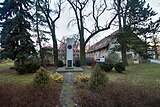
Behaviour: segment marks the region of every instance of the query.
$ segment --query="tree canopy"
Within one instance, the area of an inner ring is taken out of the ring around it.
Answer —
[[[3,28],[1,32],[1,44],[3,49],[4,47],[3,53],[3,57],[8,58],[6,57],[13,59],[23,59],[27,58],[36,53],[33,43],[34,43],[31,38],[31,35],[29,31],[31,27],[30,21],[28,21],[33,19],[29,12],[33,3],[31,0],[5,0],[3,5],[2,6],[0,15],[0,19],[4,21],[2,25]]]
[[[118,15],[119,35],[118,33],[117,39],[120,46],[122,57],[122,62],[126,65],[128,65],[126,53],[127,51],[128,46],[129,48],[130,43],[133,43],[132,46],[130,46],[130,50],[132,48],[131,47],[140,46],[139,50],[143,48],[141,46],[145,47],[143,49],[147,49],[146,45],[147,46],[148,45],[147,43],[144,45],[144,44],[145,42],[141,41],[139,37],[138,39],[138,33],[137,33],[138,31],[140,35],[141,34],[145,32],[149,32],[149,31],[145,26],[144,24],[149,22],[151,19],[151,17],[156,15],[156,14],[149,5],[145,6],[146,5],[146,1],[144,0],[114,0],[114,5],[113,5],[115,10],[117,11]],[[133,48],[132,49],[135,49],[135,52],[139,52],[139,54],[142,50],[138,51],[137,49]],[[138,44],[143,44],[143,45],[137,45]],[[137,42],[132,42],[132,41],[136,41]],[[134,43],[135,45],[136,46],[133,46]],[[142,29],[144,30],[139,30]],[[134,33],[134,37],[133,35]],[[144,27],[146,28],[143,28]],[[136,39],[138,40],[135,40]],[[140,43],[137,43],[138,42]]]

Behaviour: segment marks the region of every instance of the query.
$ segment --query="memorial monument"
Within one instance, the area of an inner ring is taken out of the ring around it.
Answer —
[[[73,49],[74,39],[72,38],[67,38],[66,51],[66,67],[60,67],[55,71],[58,72],[83,72],[83,69],[80,67],[73,67]]]
[[[66,67],[73,67],[73,49],[74,39],[72,38],[67,38],[67,42],[66,49],[67,47],[66,52],[67,50],[66,54],[67,52],[66,57]]]

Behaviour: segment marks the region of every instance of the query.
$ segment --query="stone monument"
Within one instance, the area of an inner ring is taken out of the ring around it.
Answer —
[[[73,51],[74,39],[72,38],[67,38],[66,51],[66,67],[60,67],[55,71],[58,72],[83,72],[83,69],[80,67],[73,67]]]
[[[74,39],[72,38],[67,38],[67,44],[66,49],[67,47],[66,51],[67,49],[66,60],[66,67],[73,67],[73,49]]]

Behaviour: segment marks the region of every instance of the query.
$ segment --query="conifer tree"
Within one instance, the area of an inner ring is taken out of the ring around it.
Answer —
[[[2,48],[4,49],[2,55],[3,53],[3,57],[8,58],[12,58],[10,59],[21,61],[21,65],[25,61],[23,60],[32,56],[36,53],[33,43],[34,43],[31,38],[31,35],[29,31],[31,27],[29,20],[32,20],[32,17],[30,13],[31,7],[33,4],[34,3],[30,0],[5,0],[2,5],[0,16],[0,19],[3,21],[2,26],[3,27],[1,33],[1,40]]]

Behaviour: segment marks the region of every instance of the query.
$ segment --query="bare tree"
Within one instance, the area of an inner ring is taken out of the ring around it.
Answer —
[[[96,0],[67,0],[71,6],[75,14],[76,20],[80,38],[79,41],[80,39],[80,59],[81,65],[86,65],[86,60],[85,47],[87,43],[88,43],[90,39],[100,32],[110,29],[110,27],[112,23],[117,16],[117,14],[114,15],[108,23],[106,23],[107,21],[105,23],[107,24],[103,26],[99,24],[100,20],[100,17],[104,14],[105,14],[106,11],[110,11],[106,9],[108,8],[107,5],[106,0],[100,0],[102,1]],[[94,25],[93,24],[94,28],[92,29],[88,28],[90,27],[85,26],[85,20],[86,22],[85,18],[90,16],[91,15],[93,16],[91,17],[93,21]],[[86,10],[87,6],[90,2],[92,3],[92,7],[91,12],[87,13],[89,14],[84,14]],[[86,30],[89,34],[89,35],[85,40],[85,32]]]
[[[39,32],[39,27],[38,14],[38,0],[36,0],[36,4],[35,2],[36,8],[36,30],[38,39],[38,43],[40,48],[40,52],[41,64],[45,67],[44,57],[42,53],[42,46]]]
[[[58,47],[57,43],[56,36],[55,24],[56,22],[60,17],[61,12],[62,0],[58,0],[58,3],[55,5],[57,5],[57,9],[53,11],[55,15],[57,15],[53,20],[53,18],[51,14],[52,10],[51,11],[50,0],[44,0],[46,1],[40,0],[38,0],[38,4],[40,8],[46,19],[46,21],[48,25],[51,32],[51,35],[53,43],[53,49],[54,61],[54,65],[57,66],[58,60],[58,52],[57,45]]]

